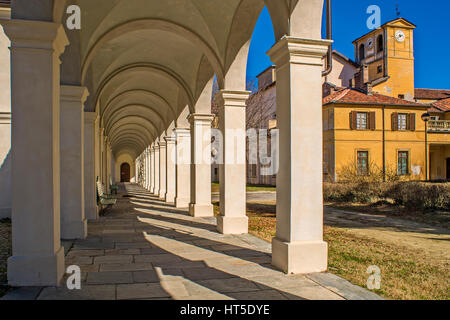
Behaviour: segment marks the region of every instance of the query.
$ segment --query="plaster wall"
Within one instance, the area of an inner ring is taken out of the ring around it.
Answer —
[[[135,163],[133,159],[133,157],[128,154],[121,154],[116,158],[115,163],[115,180],[113,180],[117,183],[120,183],[121,176],[120,172],[120,168],[123,163],[128,163],[130,166],[130,181],[136,181],[136,168]]]

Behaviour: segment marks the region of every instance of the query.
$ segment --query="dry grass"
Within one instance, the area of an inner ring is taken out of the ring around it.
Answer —
[[[438,259],[434,259],[420,250],[415,250],[402,246],[389,244],[365,237],[356,235],[344,228],[330,227],[326,226],[324,232],[324,238],[329,244],[329,271],[338,275],[357,285],[364,287],[368,276],[366,272],[368,266],[373,265],[379,266],[381,270],[382,282],[381,289],[374,291],[385,298],[407,300],[422,300],[435,299],[446,300],[450,299],[449,278],[448,272],[450,267],[449,262]]]
[[[246,189],[248,192],[263,191],[276,191],[276,187],[272,186],[260,185],[248,185]],[[212,183],[212,189],[211,189],[213,193],[216,192],[220,192],[220,185],[217,183]]]
[[[7,279],[7,260],[11,253],[11,225],[10,220],[0,220],[0,297],[6,293],[7,289],[6,285]]]
[[[349,229],[330,226],[324,226],[324,238],[329,244],[329,271],[344,278],[357,285],[365,287],[369,275],[365,272],[369,265],[376,265],[380,267],[382,274],[382,289],[374,291],[386,299],[414,300],[441,299],[446,300],[450,299],[450,280],[449,276],[450,262],[426,254],[422,251],[373,239],[368,237],[354,234]],[[247,207],[250,233],[258,237],[270,242],[275,235],[276,229],[276,223],[275,206],[273,202],[263,202],[261,203],[248,203]]]
[[[390,217],[406,219],[408,220],[440,227],[450,229],[450,211],[427,211],[410,209],[398,206],[381,200],[380,202],[369,204],[345,202],[325,202],[325,205],[344,210],[355,211],[363,213],[368,213],[378,215],[385,215]]]

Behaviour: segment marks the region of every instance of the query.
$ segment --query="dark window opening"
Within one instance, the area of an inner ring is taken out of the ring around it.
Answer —
[[[379,35],[377,39],[377,52],[380,52],[384,50],[384,46],[383,37],[382,35]]]
[[[361,61],[365,59],[365,45],[363,44],[361,44],[359,48],[359,60]]]

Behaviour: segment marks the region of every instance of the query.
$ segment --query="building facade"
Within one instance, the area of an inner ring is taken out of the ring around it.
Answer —
[[[355,49],[355,62],[338,52],[333,52],[333,70],[329,76],[323,78],[323,161],[324,181],[340,182],[343,177],[353,174],[378,176],[378,179],[415,180],[437,180],[450,179],[450,90],[414,88],[414,30],[416,26],[404,19],[400,18],[389,22],[354,41]],[[276,128],[276,105],[271,105],[275,94],[276,80],[271,67],[258,76],[260,86],[258,90],[248,102],[248,117],[253,117],[263,112],[262,122],[250,125]],[[276,177],[261,178],[262,166],[259,161],[257,165],[248,164],[247,179],[250,183],[275,185]],[[426,112],[431,116],[427,124],[421,118]]]

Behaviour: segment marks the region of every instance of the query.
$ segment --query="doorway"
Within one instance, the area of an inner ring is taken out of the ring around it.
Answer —
[[[122,183],[126,182],[130,182],[130,165],[127,163],[123,163],[120,167],[120,171],[121,181]]]

